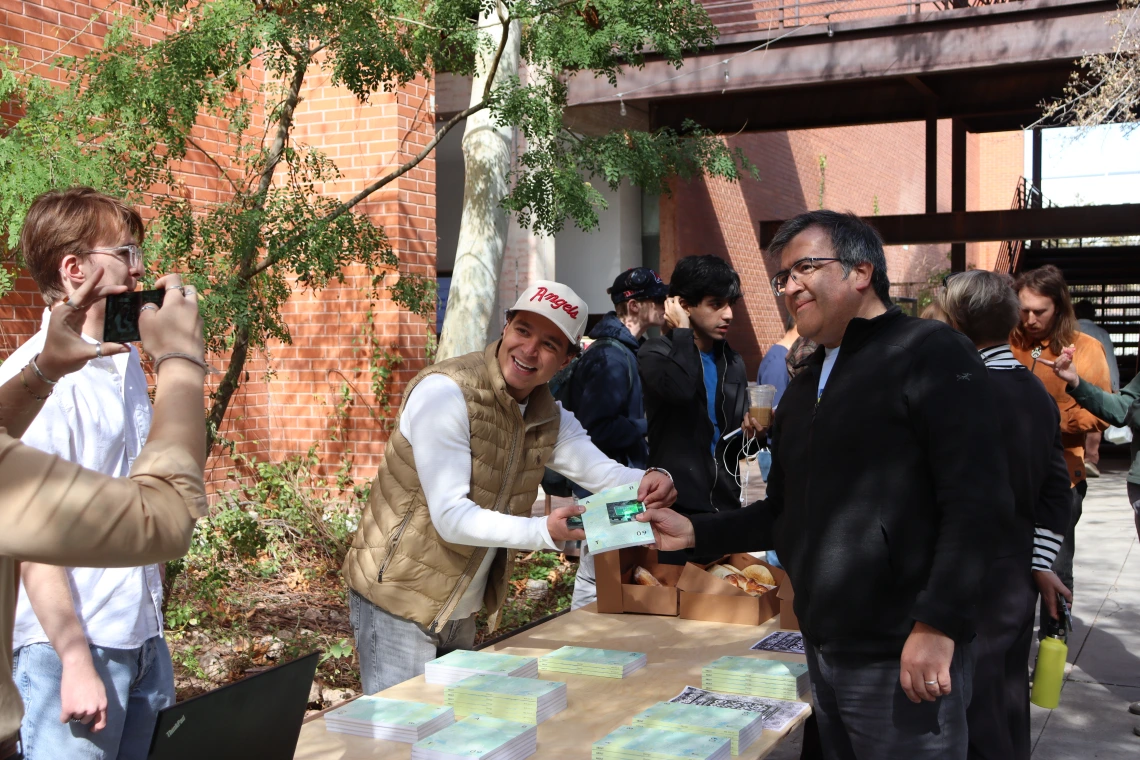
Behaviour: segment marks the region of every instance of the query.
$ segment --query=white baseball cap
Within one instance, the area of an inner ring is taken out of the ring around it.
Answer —
[[[567,286],[557,282],[545,280],[538,280],[531,284],[518,299],[510,311],[526,311],[540,315],[552,321],[570,340],[571,345],[578,345],[585,330],[589,313],[587,303]]]

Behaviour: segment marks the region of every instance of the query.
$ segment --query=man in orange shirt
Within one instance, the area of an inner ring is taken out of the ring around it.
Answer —
[[[1062,442],[1072,488],[1073,502],[1071,525],[1063,537],[1039,528],[1035,538],[1035,554],[1048,556],[1051,550],[1056,552],[1053,569],[1067,588],[1073,589],[1074,532],[1082,511],[1083,500],[1087,487],[1084,459],[1085,434],[1105,430],[1108,425],[1084,409],[1066,392],[1066,383],[1054,374],[1051,367],[1038,359],[1055,360],[1067,346],[1075,346],[1074,367],[1082,379],[1111,393],[1111,381],[1104,349],[1098,340],[1080,332],[1066,283],[1060,270],[1050,264],[1018,275],[1015,284],[1021,308],[1021,321],[1010,336],[1013,354],[1039,378],[1058,405],[1061,417]],[[1043,610],[1041,620],[1042,635],[1046,635],[1055,623]]]

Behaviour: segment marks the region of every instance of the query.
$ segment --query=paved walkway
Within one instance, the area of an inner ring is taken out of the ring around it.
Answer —
[[[1059,708],[1051,711],[1032,706],[1032,732],[1035,760],[1054,760],[1074,758],[1140,758],[1140,738],[1132,733],[1133,725],[1140,725],[1140,717],[1127,713],[1128,703],[1140,700],[1140,549],[1126,493],[1125,474],[1126,461],[1105,459],[1103,477],[1090,480],[1082,517],[1077,529],[1075,569],[1074,630],[1069,642],[1069,660],[1073,668],[1063,687]]]

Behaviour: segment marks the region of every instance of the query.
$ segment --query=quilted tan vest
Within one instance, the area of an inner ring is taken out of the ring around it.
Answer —
[[[446,623],[489,549],[445,542],[433,527],[414,461],[412,447],[396,425],[372,486],[370,500],[342,570],[350,588],[390,614],[417,622],[435,633]],[[529,518],[545,468],[558,437],[560,418],[556,403],[544,384],[530,394],[524,419],[517,403],[508,393],[497,357],[498,341],[485,350],[450,359],[424,369],[406,386],[404,403],[420,380],[435,373],[447,375],[459,385],[467,404],[471,433],[472,471],[469,497],[481,508]],[[499,550],[488,575],[483,604],[491,615],[497,612],[505,600],[515,552]]]

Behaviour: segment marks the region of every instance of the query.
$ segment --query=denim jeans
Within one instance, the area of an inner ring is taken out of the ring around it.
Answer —
[[[446,622],[440,632],[434,635],[417,623],[391,614],[375,605],[351,589],[349,595],[350,623],[353,629],[361,670],[362,691],[367,695],[372,695],[424,673],[426,662],[456,649],[469,649],[473,648],[476,629],[476,615]]]
[[[956,645],[950,668],[952,693],[933,702],[911,703],[899,683],[900,663],[899,657],[879,658],[863,655],[826,652],[804,640],[814,705],[824,756],[832,760],[966,760],[968,739],[966,714],[972,691],[973,656],[970,645]]]
[[[26,760],[94,760],[99,759],[146,760],[158,712],[175,702],[173,669],[168,648],[162,637],[153,637],[136,649],[91,648],[93,663],[105,686],[108,705],[106,727],[94,734],[87,725],[76,722],[60,723],[62,664],[53,647],[47,643],[30,644],[20,648],[14,654],[14,679],[24,704],[25,714],[21,727],[23,751]]]

